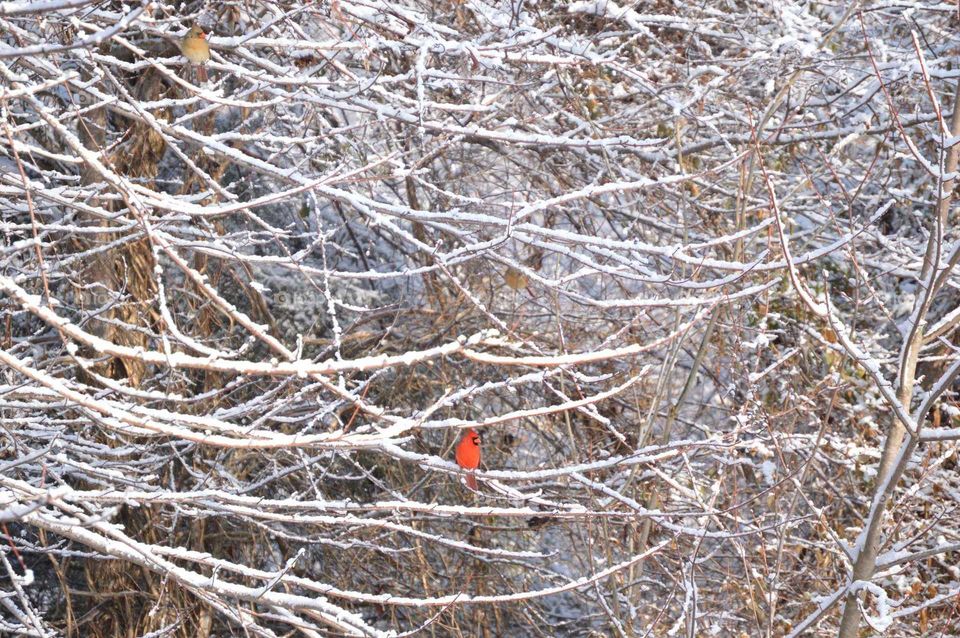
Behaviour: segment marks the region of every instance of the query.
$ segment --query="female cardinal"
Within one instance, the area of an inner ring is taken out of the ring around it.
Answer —
[[[205,39],[206,35],[202,29],[198,26],[192,26],[182,39],[180,43],[180,50],[190,63],[198,66],[198,76],[200,81],[203,82],[207,81],[206,70],[203,65],[210,60],[210,49],[208,44]]]
[[[480,446],[481,440],[480,435],[473,429],[471,428],[466,430],[462,438],[456,447],[455,456],[457,462],[460,467],[469,470],[474,470],[479,467],[481,458],[481,451]],[[472,473],[466,476],[466,483],[469,488],[475,491],[479,488],[475,477]]]

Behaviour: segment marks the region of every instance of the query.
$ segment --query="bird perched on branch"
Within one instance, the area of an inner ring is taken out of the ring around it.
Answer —
[[[204,65],[210,60],[210,49],[206,39],[206,34],[200,27],[195,25],[189,29],[180,42],[180,48],[182,53],[190,63],[197,66],[198,72],[198,77],[201,82],[207,82],[207,74]]]
[[[467,429],[456,448],[455,455],[456,460],[459,466],[468,470],[474,470],[479,467],[481,458],[481,448],[480,450],[481,437],[473,428]],[[466,485],[472,490],[477,491],[478,487],[476,477],[471,473],[466,476]]]
[[[522,290],[528,286],[529,282],[527,275],[521,271],[513,267],[509,267],[504,274],[504,280],[510,288],[516,291]]]

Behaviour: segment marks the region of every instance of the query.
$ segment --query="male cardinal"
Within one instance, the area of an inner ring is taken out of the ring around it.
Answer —
[[[471,428],[466,430],[462,438],[456,447],[455,456],[457,462],[460,467],[469,470],[474,470],[479,467],[481,458],[481,451],[480,446],[481,440],[480,435],[473,429]],[[478,487],[476,477],[471,473],[466,476],[466,484],[472,490],[477,491]]]
[[[193,26],[187,32],[180,42],[180,49],[183,54],[191,64],[198,66],[198,77],[201,82],[205,82],[207,78],[206,70],[203,65],[210,60],[210,51],[205,32],[198,26]]]

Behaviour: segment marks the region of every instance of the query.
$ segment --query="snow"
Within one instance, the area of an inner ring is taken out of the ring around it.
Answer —
[[[78,565],[104,558],[184,592],[202,592],[216,633],[378,635],[413,632],[494,610],[505,634],[525,635],[544,617],[571,634],[752,634],[759,613],[775,635],[829,633],[854,592],[867,612],[858,631],[892,632],[924,611],[935,625],[956,595],[956,422],[957,231],[937,224],[942,185],[958,173],[950,152],[960,135],[945,118],[957,80],[955,6],[892,7],[859,16],[851,6],[786,2],[735,5],[602,1],[502,3],[468,0],[450,7],[342,0],[319,12],[297,1],[238,6],[212,44],[211,84],[192,86],[172,45],[189,20],[212,24],[220,14],[161,15],[153,5],[2,1],[0,96],[11,124],[0,135],[0,294],[5,314],[0,319],[0,517],[25,557],[42,529],[52,556]],[[32,575],[7,551],[9,578],[0,599],[43,621],[53,612],[51,564],[31,561]],[[162,531],[216,518],[245,546],[239,555],[210,534],[191,546],[118,522],[125,507],[156,517]],[[485,434],[478,492],[465,492],[453,449],[463,428]],[[716,574],[732,583],[759,578],[765,592],[746,614]],[[103,139],[83,125],[108,112]],[[476,581],[471,563],[496,571],[497,579]],[[520,290],[504,281],[510,268],[527,276]],[[911,599],[917,581],[937,590]]]

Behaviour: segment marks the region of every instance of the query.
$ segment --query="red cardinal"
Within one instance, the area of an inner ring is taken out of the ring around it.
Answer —
[[[458,464],[461,467],[468,470],[474,470],[479,467],[481,458],[481,451],[480,446],[481,440],[480,436],[473,428],[467,429],[456,448],[455,457]],[[477,491],[478,487],[476,477],[471,473],[466,476],[466,484],[472,490]]]

